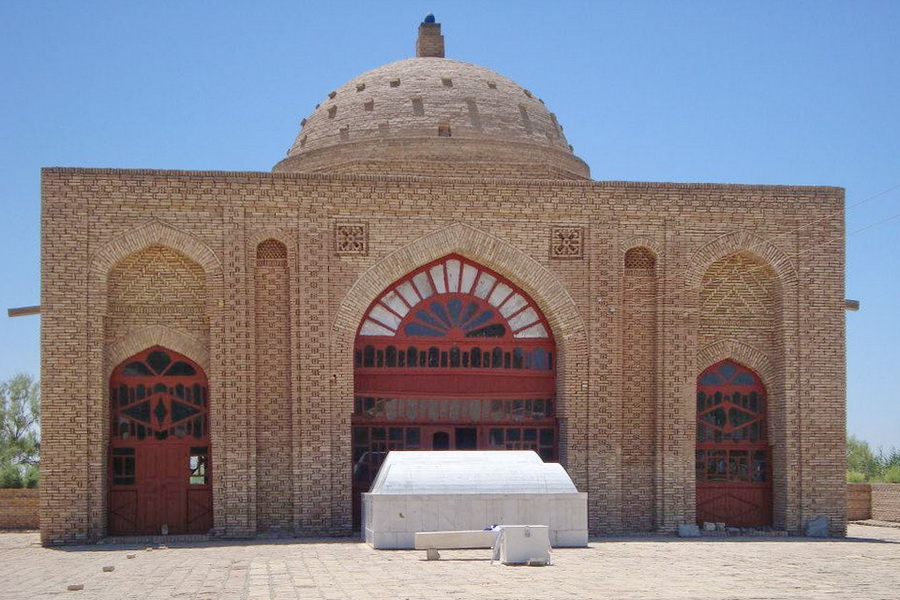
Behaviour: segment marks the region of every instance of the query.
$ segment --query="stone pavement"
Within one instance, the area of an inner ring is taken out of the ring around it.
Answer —
[[[685,539],[658,537],[603,538],[593,541],[587,549],[555,549],[551,567],[506,567],[490,563],[488,550],[442,551],[442,561],[426,562],[422,551],[376,551],[357,541],[313,540],[252,541],[244,543],[192,543],[147,551],[145,546],[87,546],[41,549],[36,533],[0,533],[0,597],[4,600],[56,598],[77,600],[134,599],[372,599],[433,599],[608,598],[618,600],[660,598],[709,599],[897,599],[900,595],[900,529],[851,525],[847,540],[817,540],[801,538]],[[69,584],[84,584],[83,591],[66,591]],[[115,566],[114,572],[102,572],[103,566]]]

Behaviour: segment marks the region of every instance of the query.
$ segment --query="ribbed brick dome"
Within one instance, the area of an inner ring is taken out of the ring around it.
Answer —
[[[463,176],[500,176],[560,179],[589,179],[589,167],[573,154],[559,125],[540,99],[511,80],[488,69],[468,63],[443,58],[443,37],[438,50],[428,53],[429,33],[440,35],[439,24],[425,22],[420,28],[419,56],[375,68],[338,88],[305,120],[288,156],[273,169],[284,172],[376,173]]]

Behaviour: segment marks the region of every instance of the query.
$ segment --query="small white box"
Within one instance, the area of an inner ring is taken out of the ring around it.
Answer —
[[[500,552],[495,551],[495,556],[499,555],[499,559],[502,564],[524,564],[530,561],[546,564],[550,564],[550,552],[549,529],[546,525],[502,525],[497,543]]]

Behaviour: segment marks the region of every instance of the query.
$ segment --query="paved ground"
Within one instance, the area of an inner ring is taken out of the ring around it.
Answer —
[[[814,540],[798,538],[752,539],[603,538],[593,541],[587,549],[554,550],[552,567],[506,567],[490,563],[487,550],[443,552],[440,562],[426,562],[422,551],[376,551],[356,541],[285,541],[236,544],[200,543],[147,551],[145,547],[85,546],[56,549],[40,548],[37,533],[9,533],[0,535],[0,597],[4,600],[53,598],[74,599],[300,599],[429,599],[608,598],[618,600],[658,598],[713,599],[897,599],[900,595],[900,529],[851,525],[849,540]],[[67,591],[68,584],[84,584],[83,591]],[[112,573],[101,572],[106,565],[116,567]]]

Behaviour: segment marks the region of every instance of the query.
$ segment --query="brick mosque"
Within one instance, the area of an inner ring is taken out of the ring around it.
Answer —
[[[568,144],[561,126],[537,94],[486,68],[445,58],[441,27],[430,15],[419,27],[415,56],[366,72],[327,94],[303,124],[286,157],[269,172],[205,172],[128,169],[47,168],[42,177],[42,350],[43,420],[41,530],[45,545],[90,541],[109,535],[206,534],[226,538],[351,534],[357,527],[359,499],[390,449],[533,449],[546,461],[560,461],[589,500],[589,529],[594,534],[674,531],[679,524],[708,521],[801,533],[808,520],[825,515],[835,536],[845,532],[844,449],[845,429],[843,195],[842,188],[595,181]]]

